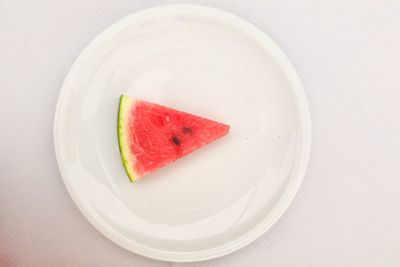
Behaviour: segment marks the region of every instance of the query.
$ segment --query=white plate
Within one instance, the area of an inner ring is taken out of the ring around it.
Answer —
[[[54,134],[57,159],[67,189],[84,216],[103,234],[126,249],[148,257],[171,261],[197,261],[225,255],[250,243],[272,226],[287,208],[300,186],[306,167],[310,146],[310,122],[306,100],[301,83],[294,69],[277,45],[253,25],[231,14],[208,7],[179,5],[172,5],[149,9],[124,18],[103,32],[87,47],[74,64],[62,88],[57,107]],[[116,136],[118,97],[124,93],[231,124],[231,133],[219,141],[209,145],[179,161],[134,184],[130,183],[121,163]]]

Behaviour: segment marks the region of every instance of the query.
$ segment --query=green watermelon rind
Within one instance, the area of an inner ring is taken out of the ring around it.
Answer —
[[[130,113],[131,109],[134,104],[134,100],[131,98],[121,94],[119,105],[118,120],[118,138],[119,148],[123,165],[127,174],[129,178],[132,183],[136,180],[137,175],[135,174],[134,167],[134,158],[132,158],[129,148],[129,120],[131,115]]]

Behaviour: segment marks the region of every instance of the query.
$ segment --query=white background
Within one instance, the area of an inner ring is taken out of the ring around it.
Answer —
[[[0,267],[29,266],[150,266],[381,266],[400,266],[400,2],[396,0],[337,0],[321,1],[235,0],[226,1],[78,0],[63,1],[59,0],[23,1],[0,0]],[[52,131],[56,101],[63,81],[74,60],[85,46],[100,32],[118,19],[147,7],[171,3],[195,3],[213,6],[236,14],[253,23],[275,40],[294,64],[303,82],[309,101],[313,126],[313,138],[310,162],[304,182],[291,207],[274,227],[259,239],[244,249],[219,259],[191,264],[170,263],[151,260],[124,250],[105,238],[86,221],[72,202],[64,186],[57,167],[54,153]]]

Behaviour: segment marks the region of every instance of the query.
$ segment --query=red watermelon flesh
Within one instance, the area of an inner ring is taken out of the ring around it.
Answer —
[[[136,99],[122,95],[120,101],[118,127],[119,146],[124,166],[129,177],[133,181],[145,175],[153,172],[164,166],[225,135],[229,132],[230,126],[170,108],[152,103]]]

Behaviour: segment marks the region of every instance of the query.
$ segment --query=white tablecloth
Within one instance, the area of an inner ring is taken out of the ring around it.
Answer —
[[[181,264],[155,261],[124,250],[104,237],[91,226],[75,207],[64,186],[57,167],[53,147],[52,127],[56,102],[61,85],[72,63],[84,47],[99,33],[116,20],[144,8],[162,4],[179,3],[195,3],[209,5],[232,12],[250,21],[268,34],[278,43],[295,65],[302,80],[309,100],[313,126],[312,152],[309,167],[303,184],[292,206],[272,229],[251,245],[233,254],[210,261],[188,264],[186,266],[370,266],[400,266],[400,1],[330,0],[321,1],[305,0],[300,1],[276,0],[171,1],[141,0],[44,0],[38,1],[0,0],[0,266],[73,266],[181,266]]]

